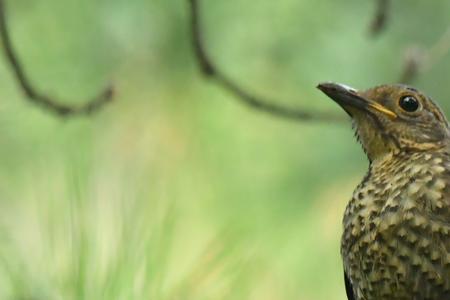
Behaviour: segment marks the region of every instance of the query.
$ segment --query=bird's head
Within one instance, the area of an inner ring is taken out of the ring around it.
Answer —
[[[361,143],[370,161],[374,160],[387,154],[403,151],[417,152],[443,148],[450,144],[450,134],[449,125],[444,115],[437,105],[428,97],[414,88],[404,85],[384,85],[361,91],[340,84],[330,83],[322,83],[317,87],[336,102],[349,114],[353,121],[357,137]]]

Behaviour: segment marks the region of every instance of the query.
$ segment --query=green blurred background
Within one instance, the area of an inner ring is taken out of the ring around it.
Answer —
[[[94,117],[62,120],[26,102],[4,60],[0,64],[0,299],[52,300],[57,299],[247,299],[270,300],[293,299],[306,300],[345,299],[339,248],[342,215],[346,203],[367,167],[367,160],[353,137],[349,124],[319,123],[299,123],[278,119],[242,106],[228,93],[200,76],[192,54],[189,36],[187,2],[182,0],[7,0],[12,38],[24,65],[39,88],[70,103],[81,103],[112,80],[117,91],[115,101]],[[413,44],[432,45],[447,28],[450,1],[394,0],[387,31],[376,39],[368,38],[368,27],[374,11],[374,1],[297,0],[201,1],[207,49],[226,73],[251,91],[277,100],[279,104],[345,115],[336,105],[314,88],[318,82],[332,80],[363,88],[382,83],[395,82],[400,73],[405,48]],[[450,113],[448,80],[450,60],[446,57],[414,83],[431,95]]]

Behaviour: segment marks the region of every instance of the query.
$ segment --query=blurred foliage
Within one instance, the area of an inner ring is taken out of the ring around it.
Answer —
[[[63,121],[25,102],[4,61],[0,62],[0,265],[0,299],[259,299],[345,299],[339,250],[341,215],[353,189],[365,172],[367,162],[347,125],[288,122],[255,112],[232,100],[229,94],[200,77],[191,51],[185,1],[179,0],[15,0],[8,2],[10,24],[14,43],[31,77],[45,91],[72,101],[89,97],[111,79],[116,83],[116,101],[94,117]],[[328,80],[343,82],[361,88],[396,80],[400,74],[404,49],[412,44],[431,45],[447,28],[448,1],[394,1],[389,26],[376,40],[368,37],[368,28],[374,7],[371,1],[296,0],[262,1],[229,0],[225,1],[202,1],[205,36],[210,53],[229,75],[251,90],[279,100],[280,104],[308,106],[313,109],[339,112],[339,108],[314,88],[318,82]],[[448,57],[418,79],[416,85],[434,97],[446,111],[450,112],[447,81],[450,61]]]

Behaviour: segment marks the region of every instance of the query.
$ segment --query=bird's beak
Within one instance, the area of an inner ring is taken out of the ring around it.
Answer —
[[[357,90],[342,84],[333,83],[327,82],[329,83],[322,83],[317,86],[318,90],[319,89],[341,106],[341,107],[351,115],[348,108],[355,108],[359,110],[368,111],[376,111],[382,113],[391,118],[394,119],[398,116],[394,112],[388,109],[382,105],[369,99],[364,98]]]

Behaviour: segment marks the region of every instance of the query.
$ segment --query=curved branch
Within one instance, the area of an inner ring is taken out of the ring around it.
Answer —
[[[21,88],[29,101],[60,116],[88,115],[97,111],[113,99],[113,90],[112,86],[109,86],[98,95],[83,105],[79,106],[73,106],[62,104],[58,101],[48,96],[37,91],[26,74],[22,65],[13,47],[6,18],[5,4],[4,0],[0,0],[0,38],[3,44],[3,48],[4,54]]]
[[[413,82],[420,74],[422,71],[424,60],[424,50],[417,46],[413,46],[407,48],[405,52],[403,61],[403,65],[401,73],[399,80],[400,83],[409,84]]]
[[[210,58],[205,49],[201,27],[200,20],[199,6],[197,0],[188,0],[189,4],[190,14],[191,36],[196,58],[202,72],[205,76],[216,81],[221,87],[230,92],[240,101],[250,107],[270,114],[279,117],[300,121],[311,121],[315,120],[322,121],[340,121],[344,118],[332,114],[316,112],[310,112],[305,110],[289,108],[275,104],[271,101],[266,100],[252,94],[243,89],[235,82],[227,77],[216,65]]]
[[[411,46],[406,49],[403,67],[402,74],[400,78],[400,82],[405,83],[410,83],[416,79],[419,75],[427,72],[431,69],[443,59],[447,56],[450,51],[450,25],[433,45],[427,49],[417,46]]]
[[[376,2],[376,9],[374,17],[372,20],[370,27],[370,33],[373,37],[381,33],[386,27],[389,15],[390,0],[375,0]]]

